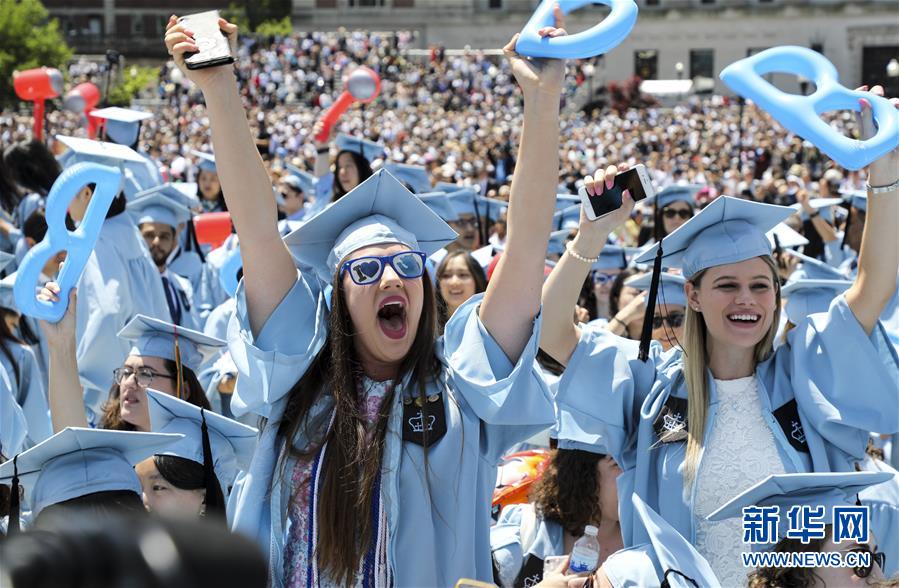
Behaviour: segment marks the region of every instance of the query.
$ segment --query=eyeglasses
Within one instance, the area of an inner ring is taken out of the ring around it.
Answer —
[[[867,578],[871,573],[875,563],[883,570],[885,566],[886,556],[884,552],[874,552],[864,546],[855,551],[864,552],[871,554],[871,557],[867,566],[854,567],[852,572],[859,578]]]
[[[677,216],[685,220],[690,218],[694,216],[693,210],[687,209],[675,209],[667,208],[662,211],[663,216],[668,219],[673,219]]]
[[[616,278],[618,274],[610,274],[599,272],[594,272],[593,276],[593,280],[595,284],[604,284],[612,281]]]
[[[349,260],[342,265],[341,275],[348,271],[354,283],[358,285],[369,285],[379,280],[384,272],[385,264],[389,264],[400,277],[406,279],[420,278],[424,272],[426,254],[418,251],[405,251],[387,256],[368,256]]]
[[[464,227],[472,228],[477,226],[477,221],[475,217],[470,217],[462,218],[460,217],[457,221],[453,221],[461,228],[466,228]]]
[[[145,388],[149,387],[155,377],[159,377],[169,379],[174,379],[174,376],[157,372],[149,368],[139,368],[136,370],[130,367],[127,366],[114,369],[113,371],[115,383],[120,385],[126,379],[136,374],[137,382],[140,387]]]
[[[683,325],[685,318],[685,313],[674,312],[666,315],[655,315],[653,318],[653,329],[658,329],[662,327],[663,323],[667,324],[671,328],[677,328]]]

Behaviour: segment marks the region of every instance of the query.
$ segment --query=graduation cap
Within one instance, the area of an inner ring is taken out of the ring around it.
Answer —
[[[455,210],[457,215],[463,215],[467,214],[479,216],[477,204],[478,193],[476,188],[455,186],[453,190],[445,192],[448,199]]]
[[[842,198],[811,198],[808,202],[809,206],[819,212],[823,218],[832,222],[833,216],[832,207],[840,204],[843,202]],[[809,221],[809,216],[805,211],[801,203],[797,202],[789,206],[800,213],[802,221]]]
[[[215,156],[212,154],[192,149],[191,154],[198,158],[197,165],[199,169],[215,173],[217,173],[215,161]]]
[[[778,506],[779,510],[778,539],[783,538],[789,529],[788,512],[794,506],[824,507],[824,521],[832,521],[834,506],[855,506],[858,501],[858,493],[867,488],[887,481],[893,478],[895,472],[864,472],[834,472],[794,473],[771,475],[732,498],[706,517],[710,521],[718,521],[742,516],[744,508],[753,506],[762,507]]]
[[[240,470],[247,470],[256,447],[257,429],[160,392],[148,389],[150,421],[154,432],[180,434],[182,438],[158,451],[155,455],[170,455],[190,460],[203,465],[206,484],[206,499],[207,513],[210,509],[224,512],[225,505],[214,503],[215,492],[212,485],[217,479],[223,497],[227,497],[229,489]]]
[[[564,208],[555,212],[553,215],[553,223],[552,225],[555,230],[572,229],[578,228],[580,223],[580,214],[581,204],[575,204]]]
[[[194,330],[188,329],[148,316],[138,314],[127,323],[118,333],[118,337],[131,341],[132,345],[129,355],[158,357],[176,362],[176,396],[180,398],[185,392],[181,369],[182,365],[196,372],[202,364],[213,356],[220,349],[228,345],[225,341]]]
[[[436,214],[446,222],[455,222],[459,220],[459,216],[448,197],[444,192],[430,192],[422,194],[416,194],[420,201],[430,208]]]
[[[813,279],[836,280],[845,280],[847,276],[835,268],[820,260],[806,255],[791,249],[785,249],[785,253],[798,259],[802,262],[801,266],[790,275],[790,280],[796,280],[804,278]]]
[[[94,110],[89,115],[106,120],[104,127],[106,138],[115,143],[131,147],[137,142],[142,121],[153,117],[153,113],[117,107],[110,107]]]
[[[563,210],[572,206],[580,205],[581,199],[579,196],[570,194],[556,194],[555,209],[557,211]]]
[[[388,162],[383,167],[400,181],[405,184],[416,194],[426,193],[432,191],[430,177],[425,166],[407,164],[403,163]]]
[[[386,170],[379,170],[355,188],[284,238],[296,260],[315,271],[317,276],[326,284],[331,283],[341,260],[358,249],[376,244],[399,243],[429,255],[455,240],[457,233]]]
[[[635,510],[650,539],[653,555],[663,582],[674,588],[720,588],[720,584],[707,560],[679,533],[660,515],[643,501],[638,494],[634,493],[630,497]]]
[[[198,186],[196,182],[175,182],[165,184],[179,193],[181,201],[184,205],[193,210],[201,207],[200,199],[198,193]],[[174,196],[174,191],[170,193]]]
[[[69,150],[60,157],[60,163],[66,168],[80,162],[93,162],[120,168],[124,171],[122,190],[128,199],[132,198],[144,188],[137,182],[136,177],[145,172],[146,162],[142,156],[128,146],[113,143],[66,136],[56,135],[56,139],[67,146]]]
[[[132,213],[137,225],[148,223],[162,223],[177,229],[192,218],[191,210],[180,202],[180,195],[173,198],[168,195],[162,190],[156,190],[138,197],[128,203],[127,207]]]
[[[299,179],[300,184],[300,188],[305,194],[314,195],[316,190],[316,186],[319,180],[313,174],[298,168],[290,164],[286,164],[286,168],[291,175]]]
[[[653,276],[660,276],[662,267],[680,267],[686,279],[690,279],[700,272],[711,267],[735,263],[771,254],[771,245],[765,234],[794,213],[792,208],[723,196],[718,198],[670,234],[635,259],[639,264],[653,260]],[[647,296],[645,319],[640,341],[639,358],[644,361],[648,358],[649,343],[651,339],[652,323],[658,288],[658,279],[654,279]]]
[[[465,187],[459,184],[454,183],[450,182],[441,181],[437,182],[433,189],[436,191],[441,191],[447,193],[451,193],[459,190]]]
[[[0,251],[0,271],[2,271],[15,259],[15,255],[13,254],[2,251]]]
[[[591,271],[618,270],[626,269],[629,265],[629,256],[633,254],[638,249],[611,244],[606,244],[600,253],[597,261],[592,264]]]
[[[488,219],[488,223],[497,220],[504,213],[508,210],[509,202],[502,200],[480,196],[476,196],[476,200],[480,214]]]
[[[788,318],[793,324],[797,324],[804,318],[811,314],[826,312],[834,298],[845,291],[852,285],[854,281],[843,279],[815,279],[802,278],[798,279],[791,279],[782,289],[782,296],[786,298],[785,310]]]
[[[663,272],[659,283],[658,302],[668,305],[687,306],[687,301],[684,287],[686,280],[682,275]],[[625,285],[642,291],[649,290],[651,286],[653,276],[650,272],[626,279]]]
[[[867,191],[863,190],[846,190],[841,192],[844,202],[848,202],[851,206],[861,211],[866,212],[867,208],[867,197],[868,199]]]
[[[380,144],[366,139],[353,137],[345,134],[339,134],[336,139],[335,143],[339,151],[348,151],[357,153],[371,163],[375,160],[385,156],[386,150],[384,146]]]
[[[571,234],[571,229],[563,229],[561,230],[550,232],[547,253],[561,256],[565,252],[565,248]]]
[[[785,223],[780,223],[766,233],[770,244],[774,249],[778,249],[796,247],[800,247],[809,244],[808,239],[798,232],[793,229]]]
[[[18,530],[18,486],[24,486],[34,517],[49,506],[98,492],[109,491],[133,491],[140,496],[142,489],[133,466],[168,445],[181,439],[183,435],[150,433],[68,427],[0,465],[0,483],[12,483],[12,502],[9,520],[10,530]]]
[[[14,272],[0,279],[0,307],[18,311],[18,308],[15,301],[14,290],[17,272]]]
[[[705,186],[701,185],[681,185],[669,185],[654,196],[644,199],[650,203],[654,203],[658,211],[675,202],[686,202],[695,208],[696,204],[695,197],[698,192]]]

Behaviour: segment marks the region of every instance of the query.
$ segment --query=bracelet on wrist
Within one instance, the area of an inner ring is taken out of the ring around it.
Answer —
[[[625,323],[620,319],[616,316],[614,316],[609,320],[609,325],[611,325],[613,321],[618,323],[619,324],[626,330],[627,330],[627,324]]]
[[[894,191],[899,189],[899,180],[897,180],[891,184],[883,186],[873,186],[868,182],[866,182],[866,186],[868,190],[875,194],[885,193]]]
[[[592,258],[588,258],[580,254],[575,251],[573,245],[573,241],[566,242],[566,250],[569,255],[575,259],[583,263],[593,264],[599,261],[599,256]]]

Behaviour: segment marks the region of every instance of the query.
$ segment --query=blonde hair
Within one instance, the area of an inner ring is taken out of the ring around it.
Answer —
[[[687,424],[687,442],[683,473],[685,484],[689,486],[694,481],[703,444],[709,397],[707,373],[709,360],[707,344],[707,328],[701,312],[694,311],[688,303],[686,312],[683,347],[684,353],[684,372],[688,393]],[[756,364],[768,358],[772,352],[778,326],[781,309],[781,294],[777,266],[770,256],[761,257],[771,269],[776,291],[776,299],[774,315],[770,328],[763,339],[755,345],[754,356]],[[695,288],[699,288],[702,278],[707,270],[703,270],[689,280]]]

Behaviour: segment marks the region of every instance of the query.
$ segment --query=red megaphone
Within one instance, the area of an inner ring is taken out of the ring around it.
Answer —
[[[76,86],[66,94],[63,104],[65,109],[74,112],[83,114],[87,120],[88,134],[90,139],[96,138],[99,121],[96,117],[91,116],[90,113],[100,101],[100,89],[94,84],[87,81]]]
[[[344,112],[355,102],[369,103],[376,98],[380,90],[380,78],[376,72],[367,67],[361,66],[352,71],[349,75],[344,78],[345,89],[334,103],[326,112],[322,119],[323,129],[314,139],[320,143],[327,140],[330,130]]]
[[[13,72],[13,83],[16,94],[20,99],[34,102],[34,118],[33,133],[35,139],[42,140],[44,116],[44,104],[45,100],[58,97],[63,90],[63,77],[60,71],[54,68],[41,67],[34,69]]]
[[[217,248],[222,245],[232,232],[232,226],[230,212],[211,212],[197,215],[193,217],[193,221],[197,240],[201,245],[211,245],[213,249]]]

